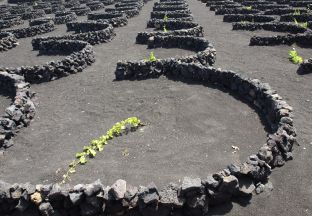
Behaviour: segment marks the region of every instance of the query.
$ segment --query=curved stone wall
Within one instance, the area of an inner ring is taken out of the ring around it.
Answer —
[[[157,36],[167,36],[171,35],[180,36],[194,36],[199,37],[203,36],[203,29],[201,26],[197,26],[189,29],[173,30],[174,31],[169,30],[166,32],[162,31],[148,32],[139,32],[136,38],[136,43],[140,44],[144,44],[147,42],[150,37]]]
[[[135,16],[139,15],[139,8],[135,7],[121,7],[119,8],[109,8],[105,9],[105,12],[114,13],[123,13],[125,14],[127,18],[131,18]]]
[[[103,12],[101,13],[96,13],[88,14],[88,20],[93,20],[98,21],[102,20],[109,23],[110,24],[114,27],[119,27],[124,26],[128,24],[128,20],[127,20],[126,16],[125,16],[121,13],[109,13]]]
[[[24,76],[26,81],[30,83],[40,83],[49,81],[53,80],[76,73],[80,72],[89,65],[90,65],[95,61],[94,54],[93,50],[91,45],[83,41],[63,40],[58,39],[54,40],[50,39],[52,40],[43,41],[39,43],[38,47],[33,47],[38,49],[40,54],[56,54],[60,53],[64,54],[71,54],[62,60],[52,61],[47,63],[43,65],[29,66],[24,66],[16,68],[9,68],[3,69],[10,73],[19,75]]]
[[[99,1],[93,1],[95,2],[91,2],[86,4],[91,10],[92,11],[100,10],[100,9],[104,8],[104,4]]]
[[[145,64],[133,62],[128,64],[129,76],[121,76],[121,68],[117,64],[116,79],[145,79],[155,77],[154,73],[158,73],[155,67],[158,64],[167,64],[161,73],[171,79],[190,80],[205,84],[213,84],[222,89],[226,89],[236,95],[243,100],[248,102],[266,117],[273,131],[268,137],[267,143],[263,145],[257,153],[248,157],[247,161],[241,164],[231,164],[223,170],[208,175],[205,179],[185,177],[180,185],[169,183],[160,191],[154,183],[150,183],[147,187],[142,186],[138,188],[130,185],[125,181],[120,179],[110,186],[103,186],[99,180],[87,185],[80,184],[73,187],[62,187],[58,184],[46,185],[16,184],[12,185],[4,182],[0,182],[0,191],[2,198],[0,205],[0,212],[10,214],[16,209],[25,213],[29,211],[44,215],[60,214],[60,212],[70,212],[77,216],[84,215],[94,216],[100,214],[119,215],[139,213],[144,216],[157,215],[163,215],[167,216],[178,213],[196,216],[207,215],[210,206],[217,205],[230,201],[233,197],[246,196],[251,196],[256,187],[263,187],[269,176],[272,168],[283,165],[285,161],[292,158],[291,153],[296,134],[293,126],[292,109],[270,86],[255,79],[250,79],[232,71],[218,69],[211,67],[205,67],[199,64],[182,63],[172,59],[169,64],[161,61],[149,63],[154,65],[153,70],[147,70]]]
[[[8,73],[0,70],[0,90],[15,96],[14,97],[12,104],[5,110],[5,114],[0,118],[0,149],[7,148],[12,145],[12,138],[18,130],[29,125],[31,120],[35,117],[35,106],[32,100],[35,94],[30,91],[30,85],[24,81],[24,77],[17,75]]]
[[[84,16],[91,12],[91,9],[89,7],[85,7],[81,6],[82,7],[74,7],[69,10],[72,12],[73,12],[78,16]]]
[[[42,25],[42,24],[51,23],[53,24],[53,19],[49,17],[45,17],[47,18],[40,18],[32,20],[29,21],[29,26]]]
[[[8,15],[4,17],[0,20],[0,29],[8,28],[19,25],[23,24],[24,22],[21,18],[20,16],[12,15]]]
[[[82,33],[73,34],[58,36],[42,37],[33,39],[32,42],[34,49],[38,49],[40,42],[50,40],[79,40],[87,42],[91,44],[92,45],[109,42],[110,41],[114,38],[116,34],[115,34],[113,26],[109,24],[104,22],[92,21],[84,21],[82,22],[78,22],[68,23],[67,27],[68,26],[70,30],[74,30],[77,32],[84,32]],[[91,31],[87,31],[91,29],[98,29],[100,30]]]
[[[278,32],[286,32],[294,34],[299,33],[303,33],[308,30],[307,29],[299,25],[297,25],[294,23],[279,23],[275,22],[267,23],[244,23],[238,22],[240,23],[233,23],[233,30],[246,30],[250,31],[263,30]]]
[[[151,19],[155,18],[156,19],[163,19],[166,14],[168,18],[177,18],[175,19],[182,18],[193,17],[190,13],[190,11],[188,10],[186,11],[171,12],[155,11],[151,12]]]
[[[194,28],[200,26],[196,23],[191,21],[185,21],[172,19],[168,19],[168,21],[164,21],[163,19],[150,19],[147,23],[147,28],[154,28],[158,30],[163,30],[164,25],[169,30],[177,30]]]
[[[65,24],[68,22],[71,22],[77,20],[77,15],[73,12],[60,12],[55,14],[54,22],[56,25]]]
[[[301,65],[300,63],[300,66],[298,70],[299,73],[302,74],[312,73],[312,58],[306,60],[305,59]]]
[[[250,14],[243,14],[245,15],[237,14],[226,14],[225,16],[224,14],[223,21],[226,22],[240,22],[244,21],[253,22],[270,22],[275,20],[275,17],[273,16],[264,15]]]
[[[9,32],[15,35],[15,37],[19,39],[20,38],[32,37],[38,35],[53,31],[54,31],[55,28],[53,23],[44,23],[46,24],[37,25],[24,28],[11,30],[6,31]]]
[[[22,18],[22,19],[27,20],[34,19],[38,18],[43,17],[46,15],[44,10],[40,9],[39,9],[37,10],[36,10],[29,12],[21,14]]]
[[[306,33],[304,34],[296,34],[294,35],[290,34],[284,35],[270,36],[266,37],[260,36],[253,36],[250,40],[250,45],[253,46],[270,46],[286,44],[289,45],[296,43],[305,46],[311,46],[312,44],[312,34],[310,33]]]
[[[6,51],[15,47],[18,45],[18,41],[16,37],[11,33],[5,32],[0,32],[0,52]]]

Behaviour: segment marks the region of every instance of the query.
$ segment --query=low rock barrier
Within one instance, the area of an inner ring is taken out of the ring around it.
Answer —
[[[302,64],[301,63],[299,68],[298,71],[301,75],[302,74],[312,73],[312,58],[305,60],[304,61]]]
[[[59,12],[55,14],[54,22],[56,25],[65,24],[68,22],[71,22],[77,20],[77,15],[73,12]]]
[[[83,33],[72,34],[66,35],[56,36],[46,37],[42,37],[33,39],[32,44],[34,48],[34,49],[38,49],[39,45],[42,41],[53,40],[79,40],[87,42],[91,44],[92,45],[109,42],[110,41],[114,38],[116,34],[115,34],[113,26],[107,23],[103,23],[98,21],[82,21],[84,22],[68,23],[68,26],[70,30],[74,30],[77,32],[83,32]],[[84,32],[86,31],[91,29],[97,29],[99,30]]]
[[[91,2],[86,4],[91,10],[92,11],[100,10],[100,9],[104,8],[104,4],[98,1],[94,1],[96,2]]]
[[[92,47],[89,43],[81,41],[65,40],[58,40],[60,39],[52,40],[42,41],[37,48],[38,48],[40,54],[60,54],[58,53],[67,54],[72,53],[62,60],[52,61],[42,65],[28,66],[24,66],[16,68],[9,68],[3,69],[10,73],[20,75],[24,77],[26,82],[33,83],[38,83],[47,82],[53,80],[76,73],[80,72],[89,65],[91,65],[95,60],[94,53]]]
[[[24,77],[14,74],[10,74],[4,71],[0,71],[0,87],[2,92],[9,95],[13,95],[13,101],[11,105],[5,110],[5,114],[0,118],[0,149],[4,149],[9,147],[13,145],[12,139],[17,131],[23,127],[28,126],[35,115],[35,106],[32,100],[34,97],[34,93],[30,91],[30,85],[24,81]],[[2,212],[2,208],[0,206],[0,213]]]
[[[278,32],[286,32],[294,34],[299,33],[304,33],[306,30],[307,29],[299,25],[297,25],[293,23],[282,23],[278,22],[264,23],[244,23],[238,22],[240,23],[233,23],[233,30],[245,30],[249,31],[264,30]]]
[[[272,46],[285,44],[290,45],[296,43],[305,46],[311,46],[312,44],[312,34],[310,33],[306,33],[302,34],[293,34],[281,35],[264,37],[262,36],[253,36],[250,40],[250,45],[253,46]]]
[[[16,37],[15,38],[14,34],[6,32],[0,32],[0,52],[7,51],[10,49],[11,49],[17,46],[18,45],[18,41]]]
[[[240,22],[244,21],[253,22],[270,22],[275,20],[275,17],[273,16],[264,15],[246,14],[243,15],[239,14],[226,14],[225,16],[224,14],[223,21],[226,22]]]
[[[88,20],[102,21],[100,20],[102,20],[109,23],[110,24],[114,27],[119,27],[124,26],[128,24],[128,20],[126,16],[124,14],[120,13],[109,13],[104,12],[100,13],[96,13],[88,14]]]
[[[52,23],[53,25],[53,19],[49,17],[45,18],[40,18],[32,20],[29,21],[29,26],[33,26],[40,25],[48,23]]]
[[[123,13],[125,14],[127,18],[131,18],[135,16],[139,15],[140,10],[138,9],[140,8],[132,7],[123,7],[121,8],[109,8],[105,9],[105,12],[114,13]]]
[[[83,6],[79,7],[74,7],[69,10],[72,12],[73,12],[78,16],[84,16],[90,13],[91,11],[92,10],[88,7],[84,7]]]
[[[24,22],[21,18],[20,16],[12,15],[8,15],[6,16],[0,20],[0,29],[8,28],[19,25],[23,24]]]
[[[190,12],[191,11],[187,10],[185,11],[171,12],[170,10],[169,12],[155,11],[151,12],[151,19],[155,18],[156,19],[163,19],[165,15],[169,18],[180,18],[193,17]]]
[[[153,36],[167,36],[171,35],[180,36],[191,36],[202,37],[203,35],[203,29],[201,26],[197,26],[189,29],[173,30],[169,30],[166,32],[162,31],[148,32],[139,32],[136,38],[136,43],[141,44],[146,44],[149,38]]]
[[[46,24],[37,25],[25,28],[10,30],[6,31],[15,35],[15,37],[19,39],[20,38],[32,37],[38,35],[53,31],[54,31],[55,28],[53,23],[44,23]]]

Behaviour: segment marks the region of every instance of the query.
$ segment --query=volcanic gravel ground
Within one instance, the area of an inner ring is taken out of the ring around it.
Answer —
[[[272,88],[277,90],[280,95],[285,98],[290,105],[294,107],[294,123],[297,129],[299,146],[294,146],[294,161],[290,161],[284,167],[275,169],[271,177],[275,190],[269,194],[262,194],[253,198],[251,204],[246,207],[234,204],[234,208],[230,203],[226,209],[223,205],[210,214],[215,215],[276,215],[297,216],[312,215],[312,192],[311,177],[312,169],[311,165],[312,143],[312,135],[311,131],[312,125],[312,74],[305,75],[301,76],[296,73],[298,66],[290,63],[287,58],[291,46],[256,47],[248,46],[250,37],[258,32],[231,31],[232,24],[222,22],[222,16],[217,16],[211,11],[198,1],[188,1],[190,10],[192,11],[195,19],[199,24],[203,26],[207,37],[214,45],[217,51],[217,66],[245,73],[250,77],[259,79],[270,84]],[[312,57],[312,50],[296,47],[299,54],[306,58]],[[261,35],[270,35],[266,32]],[[271,32],[271,35],[280,34]]]
[[[84,167],[79,167],[72,179],[72,184],[80,182],[88,183],[100,178],[104,184],[111,184],[119,178],[123,178],[133,185],[146,184],[153,180],[159,187],[165,185],[172,181],[177,182],[186,175],[205,177],[210,172],[220,170],[230,163],[245,160],[247,156],[255,152],[265,141],[266,133],[257,114],[249,106],[220,90],[203,86],[172,81],[164,78],[141,81],[128,81],[114,82],[114,71],[118,60],[135,60],[147,58],[150,51],[143,45],[134,45],[137,32],[144,30],[154,3],[150,2],[143,9],[138,17],[129,20],[129,24],[125,27],[116,29],[117,36],[111,43],[94,46],[96,54],[96,62],[81,73],[47,83],[33,86],[33,90],[37,92],[40,104],[36,118],[30,127],[22,130],[15,139],[15,145],[7,151],[1,162],[1,178],[9,182],[22,181],[39,182],[44,183],[58,181],[69,163],[73,160],[76,152],[80,151],[92,139],[104,134],[114,123],[131,116],[137,116],[149,124],[140,130],[112,141],[107,147]],[[154,49],[157,58],[180,56],[193,54],[193,52],[179,49]],[[239,146],[241,150],[234,154],[231,145]],[[129,156],[122,156],[125,150],[129,152]]]

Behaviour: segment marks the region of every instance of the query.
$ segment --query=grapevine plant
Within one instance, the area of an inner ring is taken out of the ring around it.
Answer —
[[[152,53],[151,51],[148,59],[144,59],[145,61],[150,62],[154,62],[158,60],[155,56],[153,50]]]
[[[136,117],[131,117],[127,119],[117,123],[110,129],[107,131],[106,135],[101,136],[97,139],[92,140],[88,146],[84,146],[83,151],[81,152],[76,153],[76,159],[72,161],[69,165],[69,167],[65,174],[64,173],[62,182],[63,184],[70,180],[70,175],[76,172],[76,167],[79,165],[83,165],[87,163],[88,159],[92,158],[96,156],[97,152],[103,151],[106,144],[108,144],[108,141],[111,140],[115,137],[121,136],[122,134],[126,134],[130,131],[134,131],[138,129],[139,127],[143,125],[140,120]]]
[[[167,14],[165,14],[163,20],[164,22],[168,22],[168,18]]]
[[[293,49],[289,51],[289,60],[294,64],[301,64],[303,62],[303,58],[302,57],[298,55],[297,51],[296,51],[294,47]]]
[[[306,22],[298,22],[295,18],[294,21],[296,25],[301,27],[305,29],[309,28],[308,27],[308,23]]]
[[[252,10],[252,6],[245,6],[247,7],[243,7],[243,9],[250,10]]]
[[[294,13],[292,14],[295,15],[300,15],[301,13],[299,9],[295,9]]]
[[[163,30],[166,34],[168,31],[165,25],[163,26]]]

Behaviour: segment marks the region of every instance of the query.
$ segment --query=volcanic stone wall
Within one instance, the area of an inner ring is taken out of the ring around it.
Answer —
[[[54,22],[56,25],[63,24],[77,20],[77,15],[73,12],[60,12],[55,14]]]
[[[25,20],[35,19],[37,18],[44,17],[46,15],[44,10],[40,9],[36,10],[30,12],[24,13],[22,15],[22,19]]]
[[[8,28],[19,25],[23,24],[24,22],[21,18],[20,16],[10,15],[7,16],[0,20],[0,29]]]
[[[91,9],[88,7],[81,6],[79,7],[74,7],[69,10],[72,12],[73,12],[78,16],[84,16],[91,12]]]
[[[32,20],[29,21],[29,26],[42,25],[42,24],[51,23],[53,24],[53,19],[48,17],[46,18],[39,18]]]
[[[32,44],[34,48],[34,49],[38,49],[38,47],[41,41],[46,41],[51,39],[54,40],[79,40],[87,42],[91,44],[92,45],[109,42],[110,41],[114,38],[116,34],[115,33],[112,25],[109,24],[104,22],[94,21],[83,21],[81,22],[72,22],[67,24],[68,30],[70,31],[74,30],[76,32],[81,32],[83,33],[72,34],[60,36],[42,37],[33,39]],[[95,31],[90,31],[93,30]]]
[[[6,51],[13,48],[17,46],[18,44],[17,38],[11,33],[5,32],[0,32],[0,52]]]
[[[302,74],[312,73],[312,58],[305,60],[304,61],[300,66],[298,72]]]
[[[262,46],[271,46],[285,44],[290,45],[296,43],[305,46],[311,46],[312,44],[312,34],[310,33],[306,33],[302,34],[297,34],[293,35],[291,34],[283,35],[271,36],[265,37],[253,36],[250,41],[250,45],[255,46],[253,45]]]
[[[294,34],[299,33],[304,33],[306,30],[306,28],[302,27],[302,26],[291,23],[278,23],[274,22],[270,23],[244,23],[241,22],[237,23],[233,23],[233,30],[246,30],[250,31],[263,30],[278,32],[286,32]]]
[[[5,69],[10,73],[19,75],[24,76],[26,81],[30,83],[40,83],[49,81],[53,80],[76,73],[80,72],[89,65],[90,65],[95,61],[94,54],[93,50],[91,45],[87,43],[82,41],[60,40],[58,39],[54,40],[50,39],[50,40],[40,42],[38,46],[33,49],[39,49],[39,54],[59,54],[57,53],[67,54],[72,53],[63,60],[53,61],[49,62],[43,65],[29,66],[25,66],[9,69]]]
[[[30,90],[29,84],[25,82],[23,77],[15,74],[10,74],[4,71],[0,71],[0,84],[1,92],[5,92],[6,94],[13,95],[13,101],[11,105],[5,110],[5,114],[0,118],[0,149],[11,147],[12,143],[11,139],[18,130],[30,124],[30,121],[34,118],[35,112],[35,106],[32,100],[34,98],[34,94]],[[1,189],[1,182],[0,187]]]
[[[37,35],[53,31],[55,28],[53,23],[46,23],[44,24],[32,26],[25,28],[10,30],[6,31],[15,35],[15,37],[19,39],[20,38],[32,37]]]
[[[88,20],[102,20],[109,23],[110,24],[114,27],[119,27],[124,26],[128,24],[128,20],[126,16],[124,14],[120,13],[108,13],[105,12],[101,13],[94,13],[88,14]]]

